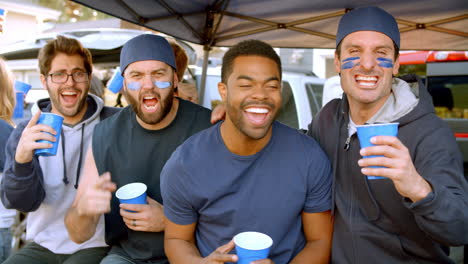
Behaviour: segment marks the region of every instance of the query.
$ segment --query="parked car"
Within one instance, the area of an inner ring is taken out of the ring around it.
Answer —
[[[427,88],[432,97],[435,108],[436,114],[447,122],[453,131],[464,158],[465,177],[468,177],[468,51],[417,51],[413,52],[402,52],[400,55],[401,73],[417,73],[423,77]]]

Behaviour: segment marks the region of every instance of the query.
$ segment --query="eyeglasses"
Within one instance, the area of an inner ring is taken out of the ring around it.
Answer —
[[[72,76],[73,81],[78,83],[85,82],[89,80],[89,76],[87,72],[80,71],[76,72],[69,74],[62,72],[57,72],[47,75],[51,77],[51,81],[55,83],[61,83],[59,84],[66,83],[68,80],[69,76]]]

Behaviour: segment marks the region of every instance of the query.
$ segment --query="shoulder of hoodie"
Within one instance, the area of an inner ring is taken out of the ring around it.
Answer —
[[[2,131],[2,133],[6,132],[10,133],[13,129],[13,127],[4,120],[2,119],[0,119],[0,131]]]

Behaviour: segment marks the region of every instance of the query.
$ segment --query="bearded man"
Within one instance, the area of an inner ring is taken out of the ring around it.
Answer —
[[[71,239],[78,243],[83,243],[93,236],[100,216],[105,214],[105,233],[106,241],[111,247],[109,254],[101,263],[168,263],[164,251],[164,234],[165,224],[160,187],[160,172],[174,150],[190,136],[210,126],[210,110],[173,96],[178,83],[174,54],[169,43],[160,36],[145,34],[129,40],[122,48],[120,62],[124,83],[123,91],[129,105],[120,112],[96,128],[93,135],[92,145],[86,157],[83,181],[79,188],[73,204],[67,214],[65,221]],[[113,192],[119,187],[132,182],[141,182],[147,185],[147,204],[120,204]]]

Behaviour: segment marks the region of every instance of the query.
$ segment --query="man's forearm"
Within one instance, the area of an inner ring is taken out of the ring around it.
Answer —
[[[100,216],[80,216],[76,207],[72,206],[68,211],[65,217],[65,223],[70,239],[76,243],[80,244],[85,242],[91,238],[95,233],[97,225],[99,221]]]
[[[290,264],[313,263],[329,263],[330,261],[331,245],[331,241],[322,240],[313,241],[307,242],[305,247],[300,251],[290,263]]]
[[[202,263],[203,259],[200,255],[198,250],[194,244],[187,241],[180,239],[170,238],[165,240],[165,250],[171,264],[201,263]]]

